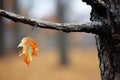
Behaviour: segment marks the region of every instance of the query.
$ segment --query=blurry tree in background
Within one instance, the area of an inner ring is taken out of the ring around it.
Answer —
[[[1,27],[0,32],[0,56],[4,55],[3,54],[4,48],[4,24],[3,19],[0,15],[0,29]],[[0,0],[0,8],[3,9],[3,4],[4,6],[3,1],[5,0]]]
[[[67,54],[67,43],[68,41],[66,37],[67,37],[65,33],[61,32],[59,32],[58,36],[59,36],[58,40],[60,52],[61,62],[64,66],[65,65],[68,63]],[[59,20],[57,20],[61,23],[66,23],[67,21],[67,19],[65,17],[67,9],[66,11],[66,9],[68,6],[70,1],[68,0],[57,0],[57,16]]]
[[[18,30],[19,30],[17,26],[19,25],[17,24],[16,24],[13,22],[9,20],[6,20],[5,18],[6,23],[4,29],[5,36],[4,34],[5,38],[4,37],[5,41],[5,52],[11,54],[14,49],[14,52],[16,48],[18,43],[18,36],[19,38],[18,34]],[[19,12],[18,8],[18,4],[17,0],[4,0],[4,9],[9,11],[12,12],[19,14],[17,13],[19,13],[18,10]]]

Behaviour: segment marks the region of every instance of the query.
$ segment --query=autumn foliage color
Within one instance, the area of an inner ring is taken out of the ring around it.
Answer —
[[[37,57],[37,54],[39,51],[40,50],[38,45],[32,38],[28,37],[22,39],[20,45],[19,43],[18,47],[22,47],[22,50],[19,51],[19,56],[20,58],[23,54],[24,56],[24,60],[27,65],[29,65],[32,60],[32,56]]]

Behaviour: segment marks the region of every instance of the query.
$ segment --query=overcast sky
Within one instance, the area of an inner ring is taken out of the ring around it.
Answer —
[[[49,16],[47,15],[52,16],[53,16],[55,15],[56,7],[55,1],[57,0],[33,0],[35,1],[31,0],[18,0],[20,4],[21,7],[22,5],[22,8],[27,7],[31,8],[30,9],[29,15],[36,18],[41,18],[47,16],[45,15]],[[74,22],[76,19],[76,17],[77,19],[79,16],[80,20],[78,19],[78,23],[80,21],[86,22],[84,21],[89,21],[91,8],[90,6],[86,5],[86,3],[84,3],[80,0],[69,0],[71,1],[70,4],[69,9],[68,7],[68,11],[69,15],[68,13],[69,19],[70,20]]]

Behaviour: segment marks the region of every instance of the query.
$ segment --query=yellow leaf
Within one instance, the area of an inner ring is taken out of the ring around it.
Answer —
[[[37,57],[37,52],[39,52],[39,50],[40,50],[38,45],[37,44],[32,38],[28,37],[22,39],[20,45],[19,43],[18,47],[22,47],[23,49],[19,51],[19,56],[20,58],[23,54],[24,56],[24,60],[27,65],[29,65],[32,60],[32,56]]]

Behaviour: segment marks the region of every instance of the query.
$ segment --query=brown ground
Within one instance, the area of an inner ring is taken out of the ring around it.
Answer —
[[[97,53],[95,49],[87,49],[83,50],[73,49],[75,50],[70,50],[69,57],[69,64],[67,66],[63,66],[59,64],[59,54],[57,52],[59,51],[52,50],[44,52],[41,51],[40,56],[39,54],[38,60],[34,59],[33,60],[29,67],[24,63],[22,59],[20,59],[17,57],[16,56],[5,59],[1,59],[0,62],[0,80],[100,80],[99,64],[98,61],[97,57]]]

